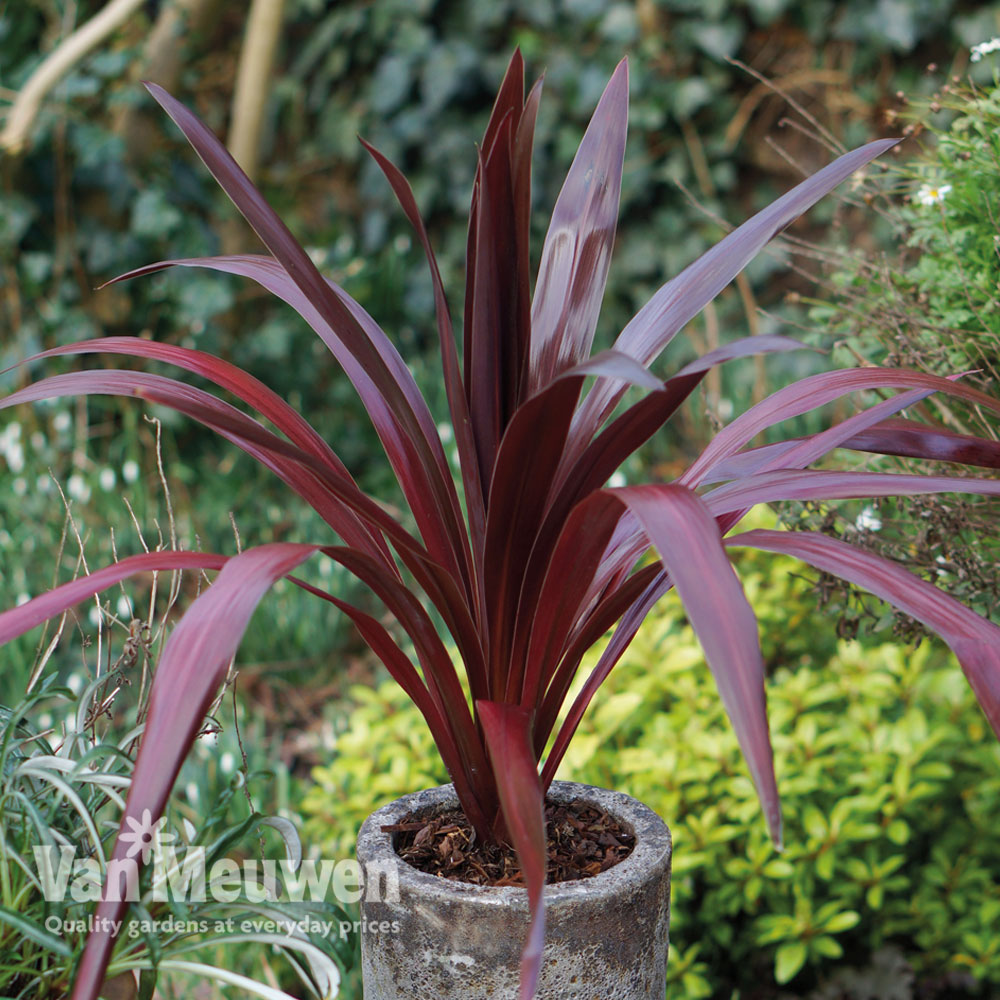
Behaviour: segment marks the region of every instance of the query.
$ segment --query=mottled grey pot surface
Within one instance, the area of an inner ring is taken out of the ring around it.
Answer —
[[[430,808],[443,811],[459,804],[450,784],[403,797],[370,815],[359,832],[357,852],[363,871],[398,873],[398,899],[393,902],[391,880],[369,880],[361,903],[364,1000],[516,1000],[520,955],[530,921],[525,889],[482,887],[425,874],[397,858],[391,836],[380,830],[413,811]],[[537,1000],[663,1000],[668,939],[671,838],[665,823],[643,804],[623,794],[569,782],[554,782],[548,796],[557,801],[585,800],[623,820],[636,835],[636,847],[626,860],[594,878],[546,887],[546,940]]]

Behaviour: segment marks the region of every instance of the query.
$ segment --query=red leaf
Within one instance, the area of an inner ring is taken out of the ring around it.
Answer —
[[[955,653],[995,733],[1000,737],[1000,629],[939,589],[890,561],[836,539],[816,533],[755,530],[724,539],[727,546],[747,545],[760,549],[792,555],[820,569],[858,585],[898,608],[939,634]]]
[[[56,587],[18,607],[0,613],[0,646],[5,643],[83,601],[137,573],[191,569],[220,569],[226,562],[228,557],[210,553],[196,552],[156,551],[124,558],[109,566]]]
[[[204,715],[223,680],[255,608],[267,590],[317,549],[311,545],[271,544],[248,550],[229,559],[210,588],[194,602],[170,635],[154,676],[143,735],[112,859],[120,861],[128,857],[131,846],[121,838],[147,812],[159,819],[182,763],[203,722]],[[95,930],[88,938],[72,991],[72,1000],[96,1000],[115,938],[108,930]],[[95,914],[100,929],[120,919],[129,904],[107,888]]]
[[[897,143],[898,139],[877,140],[846,154],[805,180],[732,232],[659,290],[626,326],[614,345],[646,366],[655,359],[678,331],[692,319],[732,281],[766,244],[827,193],[858,169]],[[574,428],[574,442],[589,440],[624,395],[620,388],[599,380],[584,402],[579,423]]]
[[[532,747],[532,714],[517,706],[480,700],[477,705],[499,794],[503,818],[517,854],[528,892],[531,922],[521,961],[520,1000],[532,1000],[540,971],[545,929],[544,895],[547,861],[543,795]]]
[[[774,424],[809,411],[855,391],[880,388],[914,389],[925,392],[940,391],[962,398],[996,412],[1000,412],[1000,401],[951,379],[909,370],[873,367],[820,373],[800,380],[776,392],[740,415],[720,431],[680,479],[687,485],[700,485],[706,473],[719,463],[732,457],[761,431]],[[842,432],[844,427],[861,430],[872,423],[871,414],[880,419],[922,397],[919,392],[883,402],[819,435],[797,442],[800,455],[812,455],[809,461],[836,446],[835,440],[850,438]],[[787,461],[790,450],[782,451],[782,461]],[[816,448],[817,441],[826,448]]]
[[[628,63],[622,59],[611,78],[586,130],[553,210],[542,252],[531,312],[530,392],[535,393],[550,383],[556,375],[589,356],[604,293],[616,229],[628,116]]]

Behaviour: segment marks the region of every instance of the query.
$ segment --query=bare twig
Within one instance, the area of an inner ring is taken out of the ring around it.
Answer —
[[[31,129],[45,98],[64,76],[68,73],[91,51],[128,20],[143,5],[143,0],[111,0],[101,11],[62,41],[40,64],[20,91],[9,112],[5,126],[0,135],[0,150],[15,155],[27,149]]]

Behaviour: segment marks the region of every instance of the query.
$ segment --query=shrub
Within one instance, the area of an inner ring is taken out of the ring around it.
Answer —
[[[965,371],[964,381],[988,390],[997,385],[1000,374],[1000,85],[992,74],[999,60],[994,49],[985,48],[972,72],[980,79],[948,80],[933,97],[908,103],[898,117],[910,121],[905,130],[921,140],[916,154],[902,161],[892,161],[886,173],[869,175],[863,193],[893,230],[894,240],[890,251],[859,253],[856,248],[819,247],[828,269],[821,278],[824,300],[812,303],[811,318],[818,326],[814,339],[824,344],[835,342],[834,357],[842,363],[899,364],[937,374]],[[990,618],[1000,609],[1000,508],[992,498],[916,497],[867,505],[825,505],[819,508],[787,503],[782,509],[788,523],[806,528],[824,527],[829,533],[851,538],[911,568]],[[975,433],[996,443],[999,436],[995,417],[960,402],[931,397],[914,409],[952,433]],[[835,611],[854,629],[864,614],[858,595],[826,580]],[[912,461],[869,458],[866,465],[893,471],[912,471]],[[896,627],[914,635],[913,623],[897,617]],[[868,615],[869,624],[885,625],[888,621]]]

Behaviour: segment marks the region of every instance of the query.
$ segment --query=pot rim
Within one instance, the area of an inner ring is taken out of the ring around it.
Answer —
[[[547,796],[560,802],[582,799],[610,813],[630,827],[636,838],[635,846],[627,858],[598,875],[575,881],[546,885],[544,893],[547,906],[587,896],[591,900],[617,897],[627,886],[647,880],[652,869],[669,868],[672,848],[670,831],[662,819],[642,802],[623,793],[576,782],[553,780]],[[396,862],[400,887],[431,897],[460,898],[485,904],[510,905],[527,909],[527,890],[522,887],[483,886],[444,878],[420,871],[398,856],[392,843],[392,834],[382,832],[381,826],[397,822],[409,812],[430,808],[442,810],[459,806],[453,785],[448,784],[405,795],[376,810],[365,821],[358,835],[357,856],[364,865]]]

